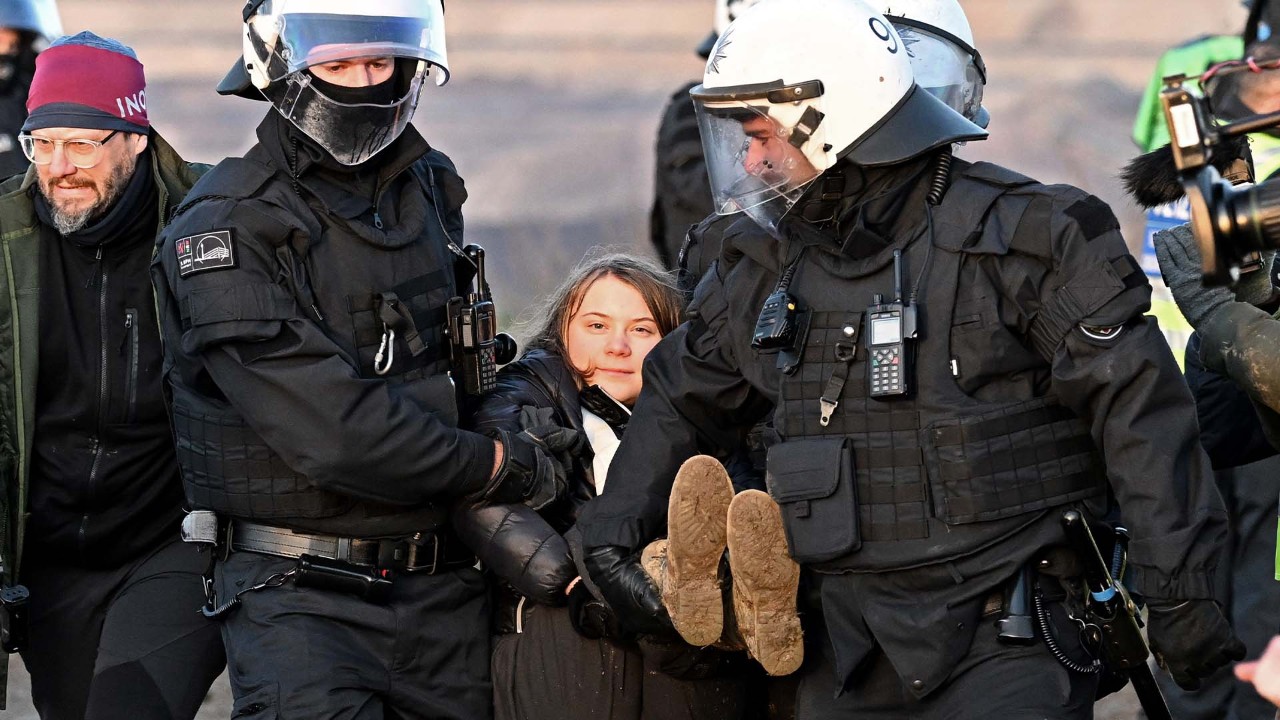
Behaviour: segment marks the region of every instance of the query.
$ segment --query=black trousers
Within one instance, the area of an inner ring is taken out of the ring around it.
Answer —
[[[397,718],[484,720],[492,716],[489,674],[488,604],[481,572],[471,568],[434,575],[404,575],[396,578],[389,602],[381,606],[342,592],[296,587],[291,580],[278,587],[243,594],[240,605],[225,615],[222,629],[234,699],[233,717],[366,720]],[[238,591],[293,568],[297,561],[238,551],[218,565],[215,575],[219,603],[228,599]]]
[[[632,645],[617,644],[606,639],[587,639],[574,632],[566,609],[537,606],[526,610],[522,633],[497,636],[493,658],[495,717],[499,720],[736,720],[743,716],[747,688],[743,676],[725,672],[714,677],[691,680],[677,679],[658,670],[654,654],[647,655]]]
[[[21,580],[30,590],[30,646],[21,654],[31,677],[33,704],[45,720],[126,718],[167,720],[194,717],[209,688],[226,664],[217,624],[198,613],[204,602],[202,576],[210,557],[176,538],[171,542],[125,566],[106,570],[90,570],[33,562],[23,566]]]
[[[863,663],[842,693],[834,667],[832,649],[821,627],[806,627],[806,661],[800,672],[800,684],[796,701],[796,720],[870,720],[910,718],[917,720],[1044,720],[1092,720],[1098,675],[1070,673],[1042,642],[1026,646],[1007,645],[997,640],[996,615],[984,617],[967,656],[959,663],[944,686],[922,699],[917,699],[904,684],[887,656],[878,647]],[[1078,630],[1066,619],[1059,604],[1051,603],[1051,623],[1064,651],[1077,660],[1088,659],[1078,640]]]

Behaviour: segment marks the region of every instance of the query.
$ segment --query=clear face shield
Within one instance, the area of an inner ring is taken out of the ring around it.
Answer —
[[[806,148],[822,148],[824,144],[819,97],[778,104],[756,100],[727,100],[698,97],[695,90],[695,104],[716,214],[725,215],[742,212],[776,236],[779,222],[821,172],[806,154]]]
[[[395,140],[411,122],[424,81],[431,76],[439,86],[448,80],[443,18],[439,3],[426,0],[392,0],[374,4],[376,10],[396,13],[387,15],[290,11],[294,9],[314,10],[317,3],[270,0],[262,9],[262,19],[278,29],[278,37],[268,55],[266,71],[270,84],[262,92],[282,114],[346,166],[364,162]],[[373,58],[393,58],[397,63],[391,79],[395,84],[394,97],[388,102],[345,103],[322,92],[307,69],[326,64]],[[256,42],[257,18],[249,23],[249,42]]]
[[[919,27],[902,24],[897,20],[893,20],[907,50],[917,84],[971,121],[976,121],[979,117],[985,81],[985,69],[978,54],[967,46]]]

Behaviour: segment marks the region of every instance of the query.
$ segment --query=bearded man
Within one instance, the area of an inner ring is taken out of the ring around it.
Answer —
[[[60,39],[38,57],[19,143],[32,167],[0,185],[0,421],[0,582],[12,597],[22,597],[19,581],[29,592],[25,611],[10,612],[6,650],[21,652],[32,679],[32,699],[42,718],[191,718],[225,663],[218,627],[198,613],[204,598],[202,575],[210,560],[179,539],[182,492],[161,382],[162,353],[148,269],[159,229],[205,168],[186,164],[152,129],[147,115],[144,70],[131,48],[88,32]],[[25,637],[17,623],[24,613],[30,622]]]

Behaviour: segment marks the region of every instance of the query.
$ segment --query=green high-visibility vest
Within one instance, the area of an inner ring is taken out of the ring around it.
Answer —
[[[1170,140],[1159,98],[1163,85],[1163,78],[1170,75],[1181,74],[1197,76],[1216,63],[1241,58],[1244,50],[1242,37],[1220,35],[1199,37],[1168,50],[1162,55],[1144,93],[1134,124],[1132,138],[1144,153],[1167,144]],[[1193,86],[1199,88],[1197,81]]]

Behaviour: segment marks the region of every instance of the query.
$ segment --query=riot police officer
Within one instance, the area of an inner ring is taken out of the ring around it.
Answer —
[[[12,2],[0,3],[0,177],[6,177],[24,170],[28,164],[19,145],[18,135],[27,116],[26,104],[35,69],[35,56],[63,32],[54,0],[16,0]]]
[[[473,258],[461,248],[464,186],[448,157],[431,147],[409,123],[423,85],[443,85],[449,78],[441,0],[375,0],[351,5],[322,0],[253,0],[244,7],[244,53],[219,91],[264,97],[272,106],[256,131],[258,142],[244,157],[224,160],[194,188],[162,238],[153,268],[166,347],[166,370],[183,483],[191,507],[218,515],[192,513],[184,529],[191,541],[218,541],[218,557],[206,613],[222,618],[237,715],[482,718],[490,716],[488,621],[483,582],[472,556],[446,525],[446,507],[457,499],[545,504],[554,493],[559,468],[528,434],[496,433],[496,439],[458,430],[456,354],[446,327],[459,310],[459,273]]]
[[[759,3],[731,24],[710,54],[702,86],[693,89],[717,212],[749,216],[729,228],[720,257],[696,290],[688,322],[656,347],[646,362],[645,385],[612,468],[629,479],[588,507],[581,520],[591,574],[617,612],[635,628],[664,632],[662,605],[637,565],[636,551],[664,529],[670,482],[681,459],[707,449],[733,448],[749,425],[771,415],[777,436],[768,450],[769,490],[781,508],[790,549],[816,588],[797,712],[800,717],[1091,717],[1098,675],[1068,671],[1063,661],[1087,668],[1091,651],[1068,617],[1080,617],[1080,564],[1062,545],[1061,511],[1074,507],[1099,517],[1116,497],[1134,534],[1129,579],[1151,603],[1150,642],[1177,681],[1186,686],[1243,652],[1214,601],[1211,580],[1228,524],[1197,434],[1192,401],[1154,321],[1143,316],[1151,292],[1105,203],[1075,188],[1044,185],[995,165],[952,159],[950,145],[986,134],[915,83],[900,35],[862,0],[776,0]],[[1040,621],[1057,640],[1009,645],[997,638],[994,620],[1014,611],[1003,592],[1029,563]]]
[[[719,253],[722,234],[737,217],[716,215],[707,185],[707,171],[697,133],[697,122],[689,91],[697,83],[690,83],[674,94],[664,110],[658,133],[654,201],[650,217],[650,237],[661,260],[674,270],[679,270],[681,286],[690,291]],[[957,0],[906,0],[902,2],[883,2],[876,6],[901,34],[918,84],[985,129],[991,117],[982,102],[987,72],[965,13]],[[698,46],[698,52],[705,60],[718,37],[737,16],[759,0],[717,0],[714,31]]]

